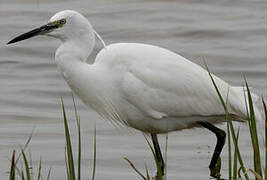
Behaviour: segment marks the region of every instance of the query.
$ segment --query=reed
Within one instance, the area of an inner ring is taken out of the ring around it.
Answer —
[[[66,113],[64,104],[61,98],[62,108],[63,118],[66,144],[65,153],[66,171],[68,180],[78,180],[82,179],[81,176],[81,135],[80,122],[80,118],[78,114],[76,104],[73,96],[73,103],[75,112],[77,131],[78,142],[78,146],[77,163],[75,164],[73,156],[74,152],[73,152],[68,123],[68,119]],[[29,137],[24,146],[20,148],[20,152],[16,159],[16,152],[17,151],[13,150],[12,155],[9,176],[9,180],[21,179],[22,180],[34,180],[33,176],[31,162],[31,154],[29,158],[25,152],[25,151],[29,144],[31,140],[33,133],[33,131]],[[37,169],[36,179],[41,180],[45,180],[43,179],[49,180],[51,175],[52,168],[50,168],[45,179],[42,173],[42,158],[40,158],[39,164]],[[96,127],[95,125],[94,134],[94,150],[93,161],[92,180],[96,179],[95,178],[96,164]],[[20,169],[17,165],[22,155],[23,166]],[[77,169],[77,173],[75,173],[75,169]],[[16,178],[17,174],[20,178]]]
[[[253,152],[254,170],[246,168],[242,158],[238,144],[239,132],[239,128],[236,133],[233,125],[232,120],[229,116],[229,113],[227,107],[227,99],[225,100],[223,99],[219,90],[207,66],[206,66],[210,77],[213,84],[215,88],[222,105],[225,111],[226,117],[227,126],[228,144],[228,167],[229,171],[228,178],[230,179],[237,180],[237,178],[242,179],[242,174],[241,176],[240,170],[242,170],[244,178],[247,180],[249,180],[248,172],[253,173],[255,180],[263,180],[263,176],[261,158],[259,147],[258,132],[257,128],[256,123],[254,108],[254,104],[250,89],[247,82],[246,78],[244,78],[245,84],[244,90],[248,93],[244,96],[247,108],[247,115],[248,125]],[[267,134],[266,129],[267,125],[265,124],[265,162],[265,180],[267,180],[266,168],[267,166],[267,151],[266,142]],[[234,145],[233,167],[232,165],[231,144],[231,138]],[[267,117],[267,111],[264,100],[262,98],[262,102],[264,106],[265,114],[266,119]],[[237,160],[238,160],[240,168],[237,170],[238,165]],[[264,121],[267,122],[267,120]]]
[[[73,158],[73,153],[69,130],[68,126],[68,122],[66,113],[63,101],[63,99],[61,99],[62,104],[62,108],[64,123],[65,130],[66,148],[66,165],[67,175],[69,180],[80,180],[81,178],[81,137],[80,122],[80,118],[78,114],[76,104],[73,96],[72,96],[75,113],[77,130],[78,138],[78,146],[77,169],[77,177],[76,179],[75,170],[75,164]],[[94,150],[93,167],[92,178],[90,179],[94,180],[95,179],[96,163],[96,127],[95,125],[94,132]]]
[[[146,176],[141,173],[135,166],[132,161],[131,161],[126,157],[123,159],[126,160],[133,169],[141,179],[146,180],[154,179],[159,180],[167,180],[167,148],[168,138],[168,134],[166,134],[165,150],[164,157],[164,162],[165,166],[164,167],[164,172],[162,172],[162,169],[161,169],[159,160],[156,155],[152,145],[150,141],[148,139],[146,135],[144,133],[144,137],[146,141],[149,148],[150,149],[154,159],[157,170],[157,174],[156,174],[155,178],[151,178],[148,172],[146,164],[145,167]]]

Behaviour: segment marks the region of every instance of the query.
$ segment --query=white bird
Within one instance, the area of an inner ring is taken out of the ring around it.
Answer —
[[[29,38],[40,34],[54,37],[60,39],[62,43],[57,50],[55,56],[56,63],[64,78],[70,87],[80,98],[87,106],[93,109],[100,114],[103,118],[126,125],[147,133],[151,134],[156,154],[163,170],[164,164],[158,143],[157,134],[164,133],[189,128],[202,126],[212,131],[217,137],[217,144],[209,167],[211,176],[218,177],[214,170],[225,141],[225,132],[211,124],[225,122],[225,112],[219,99],[218,95],[207,71],[198,65],[171,51],[153,45],[132,43],[119,43],[111,44],[102,49],[97,55],[94,64],[87,64],[86,61],[93,49],[95,44],[95,32],[93,28],[86,18],[77,12],[69,10],[65,10],[57,13],[49,20],[47,24],[15,38],[8,43],[9,44]],[[212,75],[224,99],[227,100],[227,106],[233,120],[247,120],[247,114],[244,93],[241,88],[231,86],[227,83],[214,75]],[[255,113],[258,120],[262,119],[259,109],[255,108]]]

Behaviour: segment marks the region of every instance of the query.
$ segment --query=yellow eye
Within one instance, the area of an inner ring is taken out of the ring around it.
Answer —
[[[53,23],[58,25],[58,27],[62,27],[66,22],[66,19],[62,19],[57,21],[56,21]]]
[[[60,20],[59,23],[60,25],[64,25],[66,22],[66,20],[64,19]]]

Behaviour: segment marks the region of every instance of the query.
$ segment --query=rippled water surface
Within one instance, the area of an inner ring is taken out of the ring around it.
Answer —
[[[55,13],[60,10],[69,9],[77,10],[85,15],[108,44],[116,42],[139,42],[153,44],[167,48],[180,54],[201,65],[205,59],[214,73],[234,85],[242,86],[242,73],[246,75],[250,85],[260,94],[267,95],[267,56],[266,46],[267,42],[267,5],[266,1],[248,0],[201,0],[197,1],[189,0],[167,0],[163,1],[143,0],[64,0],[33,0],[0,0],[0,163],[0,179],[8,179],[9,159],[13,148],[17,148],[19,144],[24,144],[34,128],[34,135],[30,144],[34,164],[38,162],[41,155],[46,172],[51,165],[53,179],[65,179],[64,144],[65,146],[63,124],[60,106],[60,97],[63,97],[68,108],[70,117],[74,116],[72,107],[70,90],[57,70],[54,60],[54,53],[60,42],[50,38],[38,37],[8,47],[4,44],[16,35],[43,24]],[[97,125],[97,179],[107,180],[114,179],[122,179],[133,180],[138,178],[122,158],[126,156],[134,162],[139,169],[144,169],[145,162],[151,171],[155,171],[152,156],[141,133],[133,130],[117,129],[99,118],[97,114],[85,107],[82,103],[78,101],[82,121],[83,157],[83,177],[91,176],[93,132],[94,121]],[[193,129],[169,134],[168,155],[168,179],[175,179],[204,180],[209,178],[208,166],[216,139],[214,135],[204,129]],[[240,145],[246,161],[251,165],[250,142],[246,125],[241,125],[241,140]],[[227,167],[227,149],[225,148],[222,154],[223,162],[222,173],[225,178],[228,174]],[[74,118],[70,118],[70,124],[73,135],[73,142],[76,143],[75,124]],[[159,139],[164,144],[164,135]],[[226,129],[225,124],[221,124],[221,128]],[[99,43],[94,54],[99,50]],[[93,62],[93,55],[89,61]]]

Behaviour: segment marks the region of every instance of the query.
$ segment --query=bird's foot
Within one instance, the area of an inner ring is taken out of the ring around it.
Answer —
[[[220,180],[221,174],[220,175],[221,165],[221,158],[219,157],[215,166],[216,167],[210,168],[210,176],[219,180]]]
[[[211,170],[210,175],[212,178],[216,178],[214,179],[220,180],[220,178],[221,174],[218,172],[214,172],[216,171]]]

